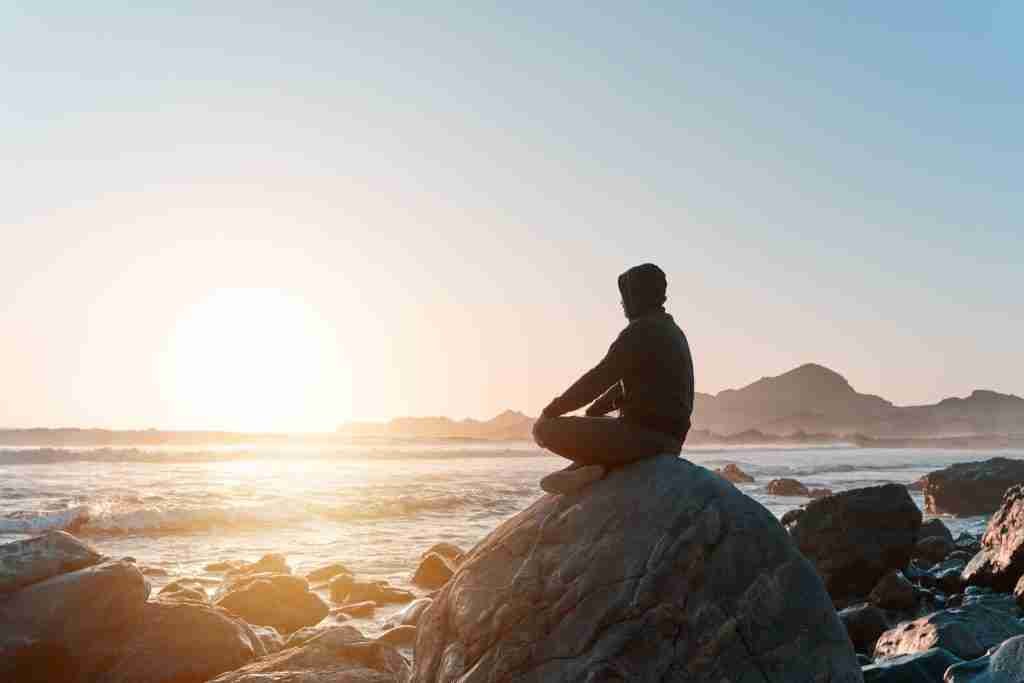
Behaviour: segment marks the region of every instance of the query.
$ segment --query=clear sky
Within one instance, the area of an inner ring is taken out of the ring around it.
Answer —
[[[0,6],[0,244],[0,426],[94,426],[320,430],[348,419],[418,414],[488,417],[507,407],[534,413],[602,354],[623,323],[614,277],[631,264],[655,260],[670,275],[669,307],[692,341],[699,390],[715,392],[814,361],[841,371],[855,387],[905,404],[929,402],[982,387],[1024,394],[1023,220],[1024,2],[1003,2],[697,3],[505,3],[471,9],[441,2],[383,8],[381,3],[204,2],[142,7],[100,2],[8,2]]]

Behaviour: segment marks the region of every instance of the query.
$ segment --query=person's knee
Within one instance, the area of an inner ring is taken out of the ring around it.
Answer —
[[[535,442],[543,448],[548,440],[555,422],[555,418],[551,418],[539,417],[534,423],[532,430],[532,434]]]

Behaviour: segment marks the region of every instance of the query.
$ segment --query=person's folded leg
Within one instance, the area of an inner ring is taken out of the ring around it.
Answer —
[[[617,466],[661,454],[680,454],[682,442],[670,436],[615,418],[570,416],[554,418],[541,418],[534,425],[534,437],[539,445],[574,462],[591,465]]]

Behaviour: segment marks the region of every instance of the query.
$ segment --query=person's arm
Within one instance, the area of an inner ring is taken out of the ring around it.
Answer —
[[[604,416],[618,407],[617,404],[623,395],[623,391],[621,382],[616,382],[587,408],[585,412],[586,416],[597,417]]]
[[[623,377],[628,359],[628,327],[612,344],[603,360],[582,376],[560,396],[551,401],[542,413],[542,417],[556,417],[575,410],[591,402]]]

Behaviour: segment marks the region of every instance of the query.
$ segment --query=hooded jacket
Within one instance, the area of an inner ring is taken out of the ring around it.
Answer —
[[[618,278],[623,308],[630,323],[619,334],[600,363],[586,373],[543,411],[546,418],[573,411],[597,399],[586,414],[599,416],[618,408],[622,419],[684,440],[689,428],[694,399],[693,363],[687,339],[672,317],[664,309],[666,282],[665,273],[654,264],[645,264],[629,269]]]

